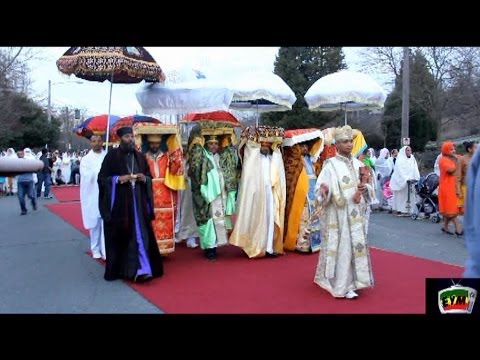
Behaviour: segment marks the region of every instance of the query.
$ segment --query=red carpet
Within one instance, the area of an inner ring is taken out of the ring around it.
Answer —
[[[461,267],[373,248],[371,250],[375,284],[375,288],[360,291],[360,298],[354,300],[336,299],[313,283],[313,279],[319,254],[309,255],[290,253],[275,259],[268,258],[252,260],[245,257],[240,249],[230,246],[218,249],[219,259],[215,262],[210,262],[203,258],[201,249],[188,249],[181,243],[174,254],[164,260],[165,276],[148,284],[130,285],[150,301],[167,313],[365,313],[370,314],[425,313],[425,277],[460,277],[463,271]],[[48,205],[49,209],[83,232],[79,203]]]
[[[79,202],[67,202],[63,203],[59,203],[49,204],[44,205],[51,211],[60,217],[68,223],[85,234],[87,236],[89,236],[89,233],[83,226],[80,204]]]
[[[80,197],[79,186],[65,186],[53,187],[52,185],[51,190],[59,202],[63,202],[80,201]]]

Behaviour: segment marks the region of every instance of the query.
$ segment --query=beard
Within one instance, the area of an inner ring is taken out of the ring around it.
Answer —
[[[120,146],[122,149],[123,150],[130,153],[134,151],[135,148],[133,142],[130,142],[126,143],[122,142],[121,141]]]

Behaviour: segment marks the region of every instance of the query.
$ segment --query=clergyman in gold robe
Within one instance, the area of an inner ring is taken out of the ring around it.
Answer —
[[[357,290],[372,287],[374,283],[366,234],[366,227],[367,221],[365,215],[368,207],[375,195],[374,188],[368,183],[360,180],[360,169],[365,165],[351,155],[353,144],[353,132],[350,126],[335,129],[335,139],[337,154],[326,161],[318,178],[315,192],[319,206],[321,206],[322,242],[314,282],[326,290],[334,297],[353,299],[358,297]]]

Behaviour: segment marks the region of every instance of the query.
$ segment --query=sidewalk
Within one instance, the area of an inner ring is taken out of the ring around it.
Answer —
[[[38,211],[32,211],[29,201],[27,201],[28,214],[20,217],[20,208],[17,196],[0,197],[0,282],[1,286],[0,297],[0,313],[68,313],[72,314],[87,313],[163,313],[160,309],[150,303],[125,283],[121,281],[107,282],[103,279],[104,266],[84,253],[89,249],[89,239],[43,206],[56,200],[38,199]]]

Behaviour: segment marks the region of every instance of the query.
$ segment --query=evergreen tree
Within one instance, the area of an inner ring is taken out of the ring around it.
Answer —
[[[281,47],[276,58],[274,66],[274,73],[283,79],[295,93],[297,100],[291,111],[272,113],[267,113],[262,115],[262,123],[270,125],[281,126],[287,129],[294,128],[320,127],[324,124],[332,120],[338,114],[334,113],[328,113],[312,112],[308,110],[308,106],[304,100],[304,96],[307,91],[316,81],[322,77],[346,68],[343,51],[341,47]]]
[[[12,147],[16,149],[27,147],[42,147],[48,144],[55,147],[60,135],[60,123],[57,119],[53,118],[51,123],[48,122],[47,116],[43,109],[24,94],[13,92],[0,93],[0,107],[5,111],[0,116],[0,141],[0,147]]]
[[[432,94],[436,91],[434,78],[427,68],[427,62],[424,56],[418,51],[410,55],[410,93],[409,124],[409,132],[412,148],[418,151],[422,151],[428,141],[436,139],[436,122],[434,117],[435,112]],[[388,148],[398,148],[401,144],[402,91],[402,78],[400,74],[395,80],[395,85],[394,89],[385,102],[384,118],[383,122],[387,130],[387,135],[386,144]]]

